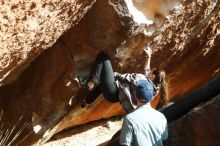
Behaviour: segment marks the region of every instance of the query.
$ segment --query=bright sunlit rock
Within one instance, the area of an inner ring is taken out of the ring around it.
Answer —
[[[33,129],[36,134],[39,133],[42,127],[39,125],[37,125],[33,127]]]
[[[153,24],[153,21],[146,18],[145,15],[134,6],[132,0],[125,0],[126,3],[129,11],[133,17],[134,21],[140,24],[143,23],[148,25]]]

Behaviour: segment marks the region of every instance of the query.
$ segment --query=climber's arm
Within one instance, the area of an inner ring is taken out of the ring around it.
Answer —
[[[146,75],[150,72],[150,64],[152,51],[150,47],[146,47],[148,48],[144,49],[144,55],[145,53],[144,57],[145,61],[144,64],[143,69]]]
[[[117,72],[114,72],[114,77],[118,79],[124,80],[126,76],[126,74],[122,74]]]

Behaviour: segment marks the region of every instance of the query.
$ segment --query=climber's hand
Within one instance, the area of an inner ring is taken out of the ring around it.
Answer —
[[[149,47],[146,47],[144,50],[145,56],[147,57],[151,57],[152,51],[153,50]]]

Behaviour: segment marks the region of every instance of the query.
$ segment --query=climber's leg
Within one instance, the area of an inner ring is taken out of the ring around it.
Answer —
[[[118,89],[115,83],[115,80],[113,71],[110,60],[109,56],[103,52],[102,52],[97,56],[96,60],[95,65],[92,71],[92,73],[90,77],[90,80],[94,81],[95,84],[100,84],[101,87],[99,87],[102,91],[104,96],[108,101],[113,102],[118,102],[118,93],[119,95]]]

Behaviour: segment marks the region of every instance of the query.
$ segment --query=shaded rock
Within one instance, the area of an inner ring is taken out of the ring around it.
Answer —
[[[217,76],[199,88],[200,89],[195,90],[192,92],[183,97],[182,98],[182,99],[176,102],[169,103],[168,105],[164,107],[161,111],[164,115],[166,118],[168,123],[170,123],[175,120],[176,120],[186,114],[190,111],[195,107],[202,103],[206,102],[210,100],[214,97],[218,95],[220,92],[220,87],[219,89],[220,83],[220,76]]]
[[[165,144],[168,146],[199,146],[216,146],[220,144],[219,136],[220,134],[220,120],[217,112],[215,111],[219,111],[220,105],[220,95],[217,96],[210,101],[209,102],[195,108],[188,114],[180,119],[176,121],[175,121],[169,125],[169,137]]]

